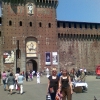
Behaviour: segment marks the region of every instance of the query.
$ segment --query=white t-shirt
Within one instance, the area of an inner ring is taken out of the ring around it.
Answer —
[[[35,70],[34,72],[33,70],[32,75],[35,74]]]
[[[15,76],[15,80],[18,80],[19,73],[16,73]]]
[[[38,71],[37,76],[38,77],[40,77],[40,73]]]

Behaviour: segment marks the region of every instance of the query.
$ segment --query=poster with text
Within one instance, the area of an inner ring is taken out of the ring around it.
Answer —
[[[52,52],[52,65],[58,65],[58,56],[57,52]]]
[[[45,65],[51,65],[51,53],[50,52],[46,52],[45,55]]]

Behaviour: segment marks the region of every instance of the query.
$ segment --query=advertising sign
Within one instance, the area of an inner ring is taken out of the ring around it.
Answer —
[[[51,65],[51,53],[50,52],[46,52],[45,55],[45,65]]]

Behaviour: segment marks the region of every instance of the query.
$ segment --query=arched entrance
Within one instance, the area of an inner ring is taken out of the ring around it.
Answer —
[[[20,73],[20,68],[18,68],[20,67],[16,68],[16,72],[19,73]]]
[[[37,62],[35,60],[31,59],[28,61],[27,60],[26,66],[26,70],[29,71],[33,71],[33,69],[36,73],[37,71]]]

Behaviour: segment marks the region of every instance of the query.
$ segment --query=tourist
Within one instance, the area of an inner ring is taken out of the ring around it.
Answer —
[[[9,75],[7,83],[9,87],[10,93],[12,96],[12,90],[14,89],[15,79],[12,73],[10,73],[10,77]]]
[[[37,72],[37,83],[40,83],[40,72]]]
[[[60,78],[59,84],[59,88],[62,94],[62,100],[66,100],[67,97],[67,100],[72,100],[72,92],[73,94],[72,86],[71,79],[65,67],[62,71],[62,76]]]
[[[32,81],[33,80],[32,73],[30,70],[30,81]]]
[[[15,89],[18,90],[19,88],[17,83],[19,74],[19,71],[17,71],[17,73],[15,75]]]
[[[86,75],[85,74],[84,70],[81,70],[81,74],[79,80],[79,81],[84,82],[85,82]]]
[[[10,71],[9,69],[7,72],[6,84],[8,80],[8,76],[9,77],[11,72]],[[9,89],[9,85],[7,83],[6,88],[8,91]]]
[[[7,75],[5,71],[3,71],[2,76],[2,80],[4,88],[5,92],[6,90],[6,81]]]
[[[52,75],[48,77],[48,85],[47,90],[49,94],[50,92],[51,100],[55,100],[55,97],[58,89],[59,81],[59,77],[57,75],[57,69],[56,68],[52,68]]]
[[[21,72],[20,73],[18,77],[18,82],[17,80],[19,88],[19,93],[22,94],[23,94],[23,82],[24,78]]]

